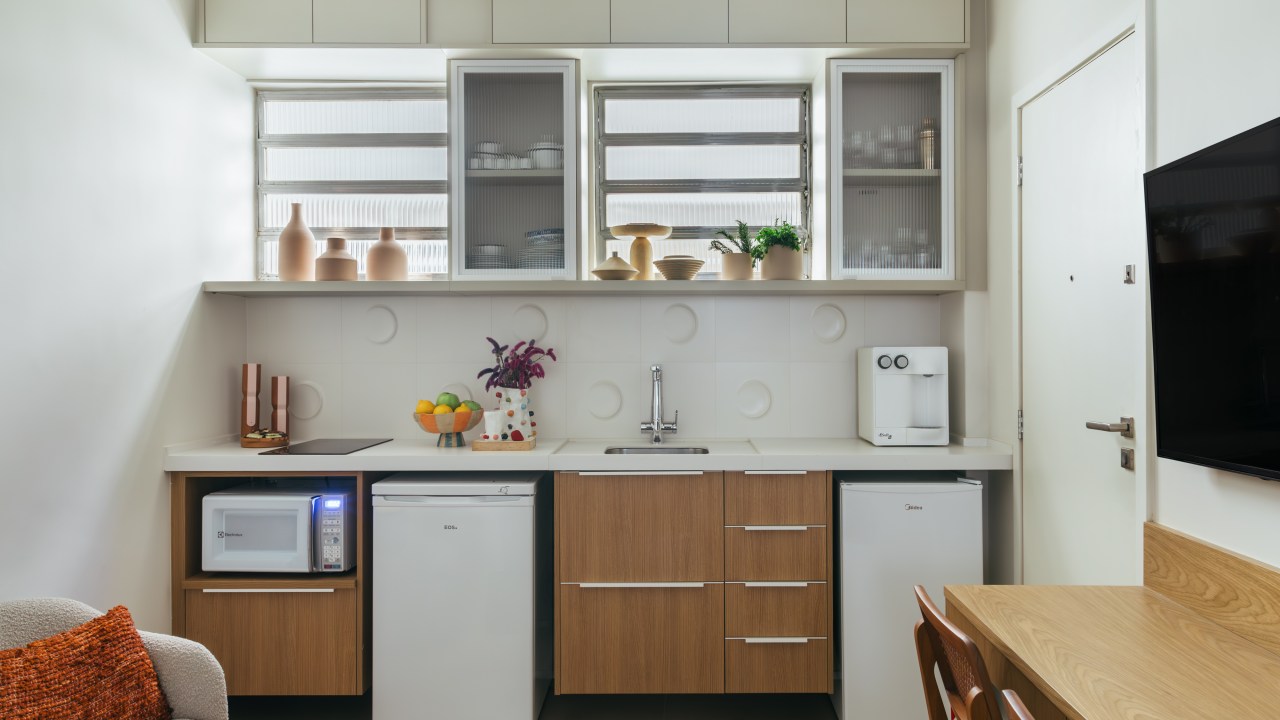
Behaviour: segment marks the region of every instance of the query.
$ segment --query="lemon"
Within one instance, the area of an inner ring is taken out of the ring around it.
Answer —
[[[449,414],[453,412],[453,409],[447,405],[442,404],[434,407],[433,414],[437,415],[444,414]]]
[[[429,400],[422,399],[424,400],[419,400],[416,406],[415,413],[424,414],[432,413],[436,405]]]

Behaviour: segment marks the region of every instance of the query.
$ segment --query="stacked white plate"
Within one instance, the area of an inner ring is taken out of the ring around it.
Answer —
[[[533,246],[521,251],[517,267],[523,269],[548,269],[559,270],[564,268],[564,247],[563,240]]]
[[[471,247],[468,252],[466,265],[468,269],[505,269],[513,267],[511,262],[506,253],[506,249],[503,245],[495,244],[482,244]]]

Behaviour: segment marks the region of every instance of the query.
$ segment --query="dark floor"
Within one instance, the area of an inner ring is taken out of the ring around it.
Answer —
[[[827,695],[647,695],[643,696],[551,696],[547,700],[538,720],[833,720],[836,716]],[[231,720],[367,720],[372,717],[370,695],[360,698],[305,697],[231,698]]]

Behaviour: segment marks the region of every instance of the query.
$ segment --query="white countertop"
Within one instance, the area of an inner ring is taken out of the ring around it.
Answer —
[[[751,470],[1004,470],[1012,469],[1012,449],[996,441],[984,446],[900,447],[876,447],[860,439],[764,438],[745,440],[703,440],[681,439],[667,444],[709,447],[710,453],[703,455],[604,455],[607,446],[645,446],[644,438],[571,440],[539,438],[536,449],[525,452],[476,452],[469,448],[437,448],[432,438],[398,439],[347,455],[260,455],[261,450],[240,448],[237,442],[226,441],[201,447],[168,447],[163,468],[170,472],[353,472],[519,470],[570,471]]]

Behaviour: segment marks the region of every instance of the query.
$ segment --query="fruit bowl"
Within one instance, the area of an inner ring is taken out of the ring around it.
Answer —
[[[480,423],[484,415],[484,410],[474,410],[467,412],[457,412],[437,414],[429,413],[414,413],[415,422],[426,432],[439,434],[437,442],[437,447],[464,447],[465,443],[462,433],[473,428]]]

